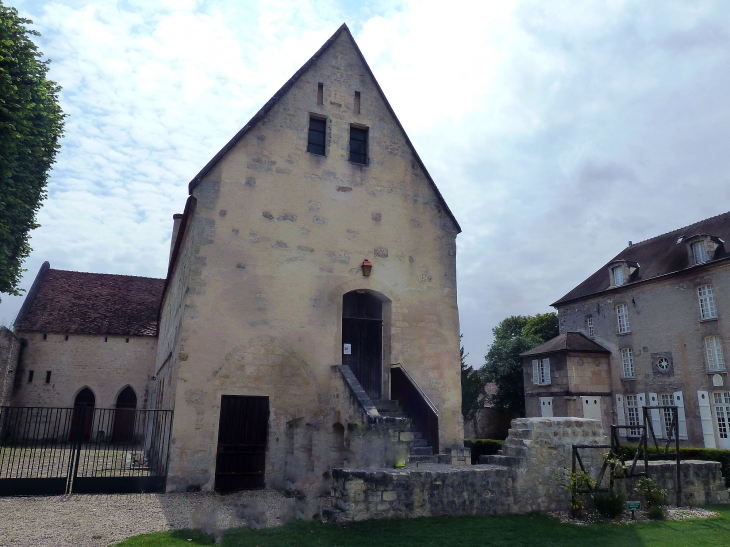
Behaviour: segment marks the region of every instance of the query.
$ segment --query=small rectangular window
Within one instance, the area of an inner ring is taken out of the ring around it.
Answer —
[[[43,340],[47,340],[47,334],[44,333],[43,336]]]
[[[616,308],[617,317],[618,325],[618,334],[630,332],[630,327],[628,313],[628,304],[619,304]]]
[[[630,348],[625,348],[620,350],[622,364],[623,378],[635,378],[635,368],[632,349]]]
[[[322,105],[324,104],[323,97],[323,83],[319,82],[321,83],[318,83],[317,96],[317,103],[318,105]]]
[[[700,316],[702,320],[717,318],[717,314],[714,296],[714,293],[712,285],[705,285],[698,288],[698,295],[700,307]]]
[[[720,336],[710,336],[705,339],[705,346],[707,358],[708,368],[709,371],[720,371],[725,370],[725,364],[723,351]]]
[[[355,91],[354,102],[354,113],[358,115],[361,113],[361,95],[359,91]]]
[[[349,158],[352,163],[366,164],[368,155],[367,153],[368,135],[368,129],[365,129],[352,126],[350,128],[350,153]]]
[[[28,375],[28,383],[32,383],[33,382],[34,372],[33,370],[29,370]]]
[[[588,333],[589,338],[593,338],[595,336],[594,325],[594,320],[592,316],[587,316],[586,321]]]
[[[550,366],[549,358],[532,360],[533,370],[533,383],[536,385],[548,385],[551,383]]]
[[[307,151],[314,154],[321,155],[325,155],[326,120],[318,118],[310,118]]]
[[[51,379],[51,371],[46,371],[46,375],[45,382],[47,384],[49,384]]]

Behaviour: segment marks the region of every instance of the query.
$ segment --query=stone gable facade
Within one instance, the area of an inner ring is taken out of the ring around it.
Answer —
[[[337,410],[331,368],[343,362],[343,346],[349,342],[343,331],[343,296],[356,290],[374,297],[382,304],[382,354],[379,358],[379,399],[390,399],[390,366],[397,363],[407,370],[439,411],[439,450],[462,446],[463,428],[460,406],[459,333],[456,293],[455,238],[460,230],[386,101],[346,27],[341,28],[297,74],[191,184],[191,195],[178,231],[162,306],[154,398],[159,408],[175,408],[169,489],[214,488],[222,396],[268,397],[269,411],[265,475],[267,486],[320,484],[333,465],[342,465],[330,458],[333,431],[343,431],[348,460],[372,459],[354,448],[359,436]],[[367,162],[349,161],[351,129],[367,129]],[[324,155],[307,151],[311,119],[326,120]],[[292,454],[304,454],[307,465],[291,465]],[[366,259],[372,263],[372,272],[366,277],[361,266]]]

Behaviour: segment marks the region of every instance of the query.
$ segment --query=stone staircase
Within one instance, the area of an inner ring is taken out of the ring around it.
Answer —
[[[434,454],[434,450],[423,436],[422,432],[413,424],[410,417],[400,406],[397,400],[373,400],[373,403],[381,416],[387,421],[403,420],[407,422],[408,431],[412,432],[413,440],[410,446],[409,463],[451,463],[451,454]]]

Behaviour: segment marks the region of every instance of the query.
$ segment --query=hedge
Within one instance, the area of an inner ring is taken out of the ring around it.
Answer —
[[[721,471],[724,478],[726,487],[730,487],[730,450],[701,448],[684,447],[680,447],[680,456],[682,460],[687,460],[692,459],[706,461],[715,461],[721,463]],[[626,460],[632,460],[637,450],[637,445],[621,445],[622,457]],[[663,459],[672,459],[662,454],[657,458],[657,452],[655,447],[651,446],[648,449],[650,460]],[[669,454],[675,454],[674,448],[670,448]],[[639,458],[643,461],[643,453]],[[661,452],[664,452],[663,447],[660,447]]]
[[[496,455],[503,446],[505,441],[493,439],[464,439],[464,447],[471,448],[471,456],[472,464],[479,464],[479,456],[484,455]]]

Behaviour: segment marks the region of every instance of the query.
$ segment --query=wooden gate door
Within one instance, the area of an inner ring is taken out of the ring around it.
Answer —
[[[382,387],[382,302],[374,295],[364,292],[353,291],[344,295],[343,300],[342,340],[343,344],[342,364],[348,365],[368,395],[372,399],[380,399]]]
[[[269,414],[269,397],[249,396],[231,396],[223,395],[221,405],[216,465],[215,489],[220,492],[229,492],[237,490],[261,488],[265,487],[265,459],[267,443]]]

